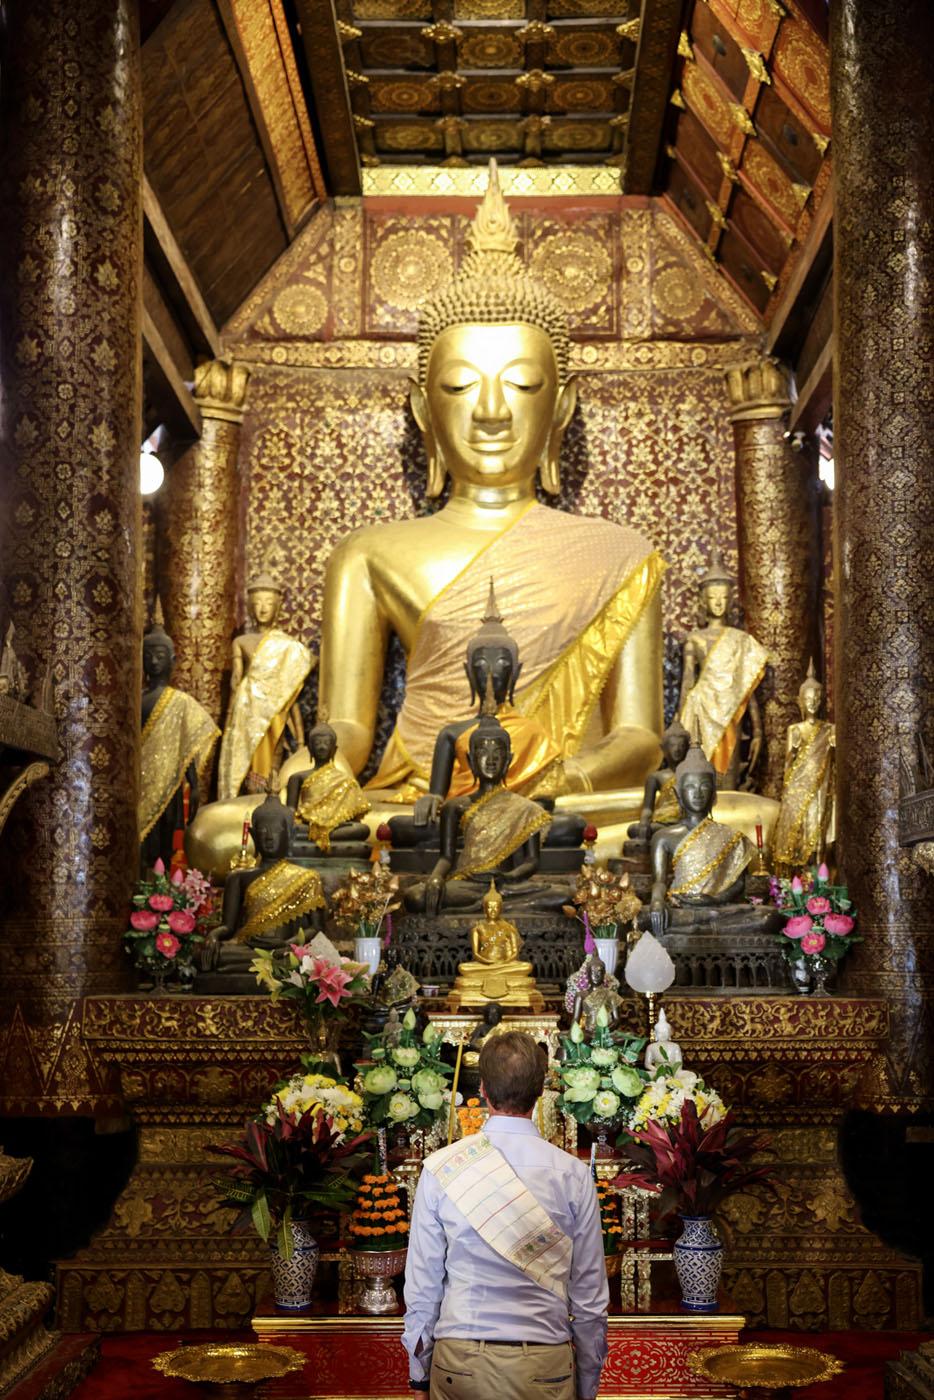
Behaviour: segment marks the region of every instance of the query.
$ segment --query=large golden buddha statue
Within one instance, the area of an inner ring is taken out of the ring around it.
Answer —
[[[319,692],[338,734],[341,751],[358,773],[371,754],[388,637],[395,631],[407,654],[407,693],[372,787],[385,790],[428,785],[435,735],[454,716],[464,715],[463,647],[492,574],[523,659],[523,677],[514,697],[517,710],[540,723],[562,758],[570,792],[611,790],[641,783],[657,761],[661,714],[661,636],[659,592],[663,563],[648,541],[626,526],[568,513],[537,503],[536,476],[550,495],[559,492],[559,450],[576,402],[565,314],[545,288],[531,278],[516,255],[517,231],[499,190],[495,162],[491,162],[489,186],[470,232],[470,251],[455,281],[420,310],[418,381],[412,385],[411,404],[428,456],[428,495],[439,497],[450,477],[450,498],[431,516],[367,526],[354,532],[331,554],[325,583]]]

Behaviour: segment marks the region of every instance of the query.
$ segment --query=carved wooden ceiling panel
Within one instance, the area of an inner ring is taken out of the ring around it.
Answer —
[[[666,133],[666,165],[659,183],[684,220],[703,240],[709,255],[766,320],[787,281],[816,209],[831,183],[828,47],[796,0],[693,0],[679,45]]]
[[[458,0],[441,7],[422,0],[337,0],[346,76],[360,158],[363,165],[435,163],[462,165],[485,162],[492,153],[505,164],[621,164],[636,62],[638,4],[631,0]]]

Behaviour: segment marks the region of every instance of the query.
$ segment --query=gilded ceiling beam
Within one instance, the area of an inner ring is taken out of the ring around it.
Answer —
[[[624,193],[646,195],[652,192],[668,103],[672,67],[678,50],[683,6],[681,0],[643,0],[626,150],[626,164],[623,187]]]
[[[333,0],[296,0],[295,7],[300,26],[310,92],[322,144],[321,154],[326,174],[328,193],[333,196],[352,196],[362,194],[361,169],[351,102],[343,61],[342,42]]]

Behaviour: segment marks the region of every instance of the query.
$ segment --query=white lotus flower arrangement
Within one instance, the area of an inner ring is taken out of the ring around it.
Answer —
[[[563,1038],[564,1056],[560,1069],[562,1093],[558,1101],[562,1111],[582,1125],[597,1127],[617,1127],[628,1122],[645,1089],[648,1076],[637,1064],[645,1043],[645,1038],[616,1034],[608,1026],[603,1010],[597,1016],[597,1025],[588,1043],[579,1022],[573,1022],[569,1035]]]
[[[363,1098],[367,1125],[377,1127],[387,1124],[412,1128],[430,1128],[439,1116],[447,1112],[449,1103],[448,1080],[453,1070],[440,1059],[441,1032],[430,1024],[419,1037],[414,1012],[410,1009],[403,1019],[397,1043],[388,1044],[383,1035],[374,1037],[370,1043],[368,1059],[356,1063],[358,1075],[357,1083]]]

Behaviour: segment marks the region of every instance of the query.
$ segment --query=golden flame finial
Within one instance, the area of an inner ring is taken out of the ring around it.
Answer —
[[[469,233],[469,240],[473,251],[479,254],[492,252],[510,255],[514,253],[518,240],[516,226],[503,197],[498,178],[498,170],[495,158],[490,158],[488,184]]]

